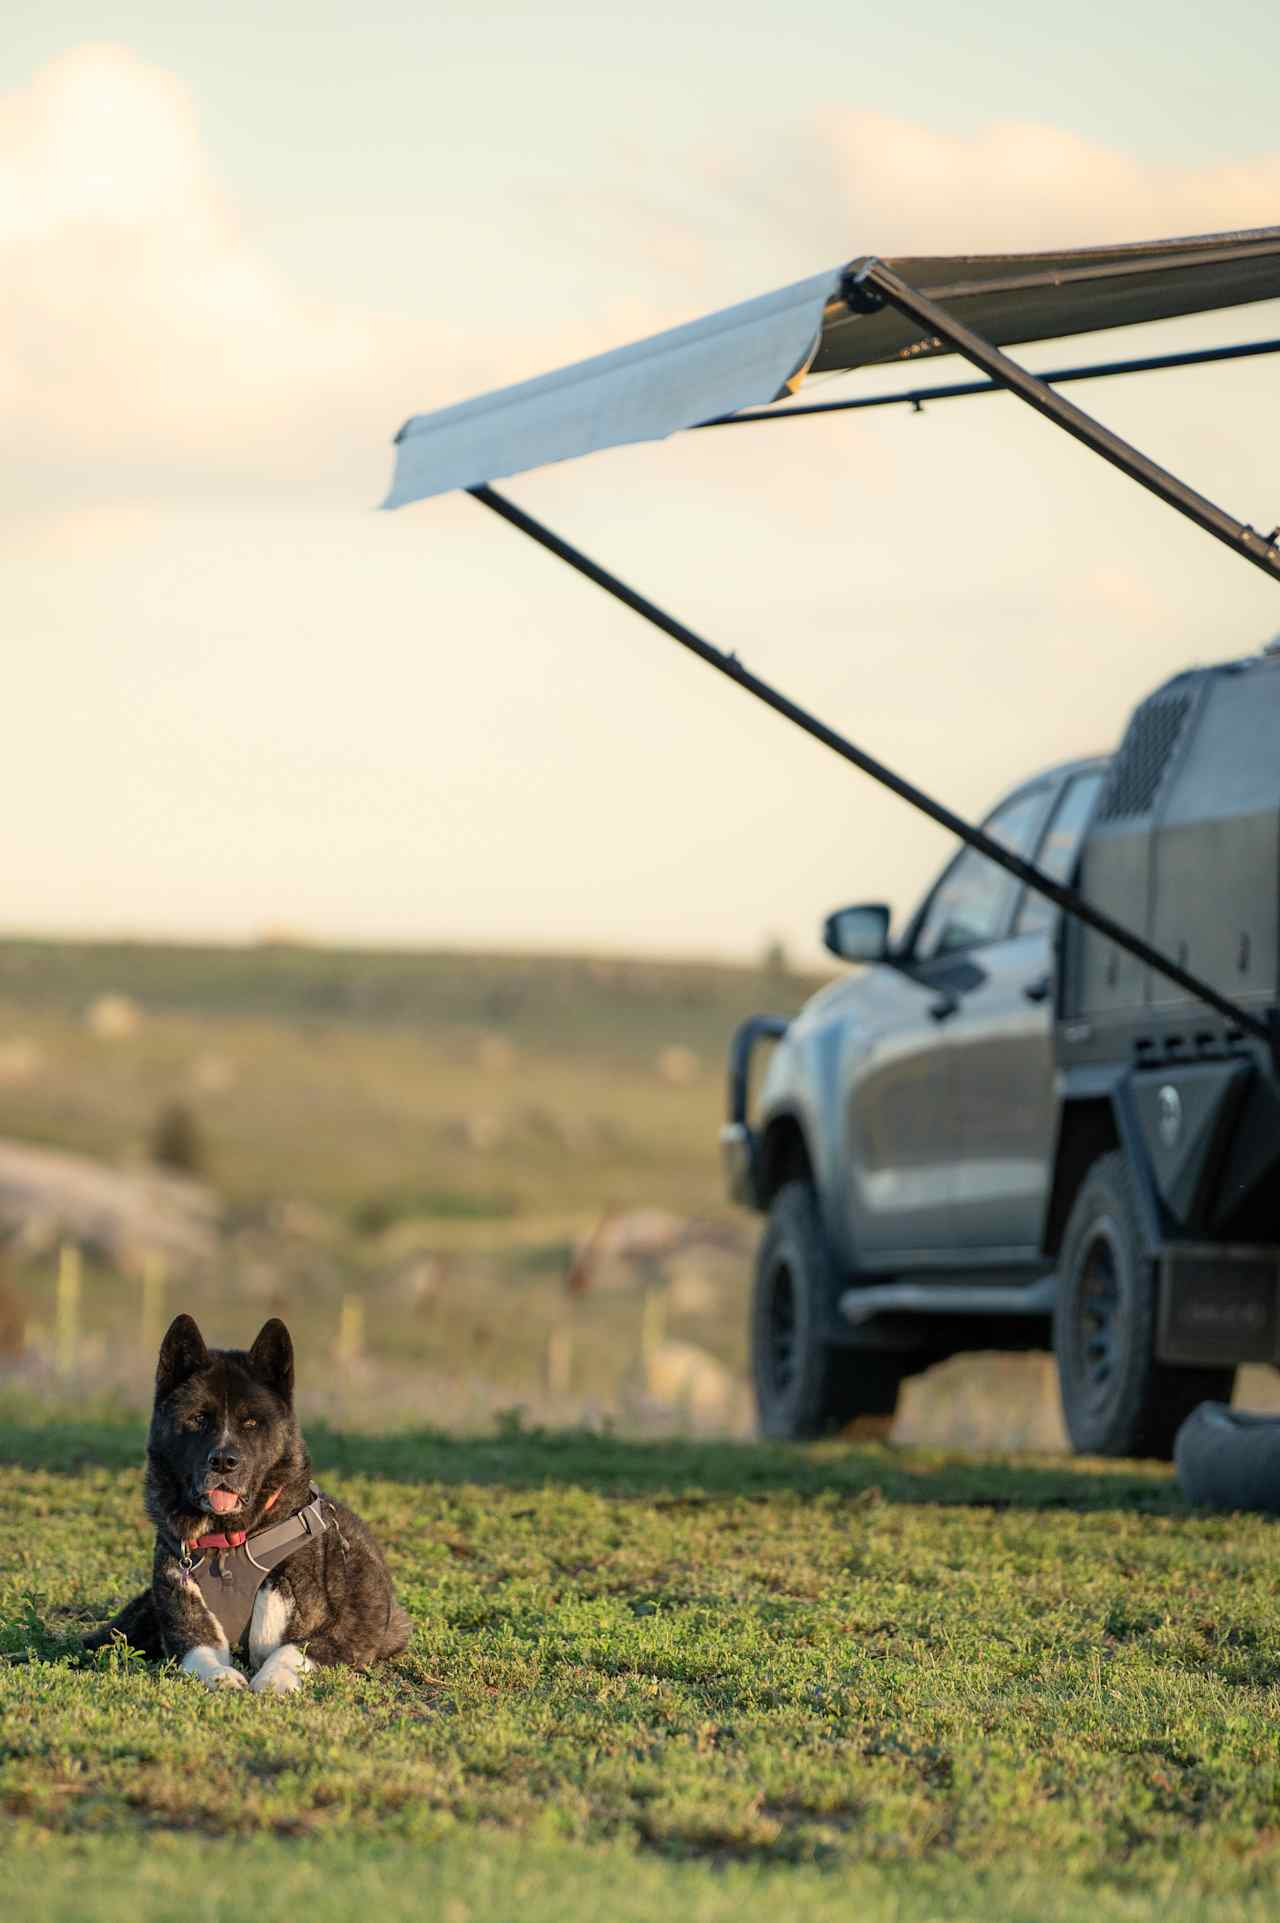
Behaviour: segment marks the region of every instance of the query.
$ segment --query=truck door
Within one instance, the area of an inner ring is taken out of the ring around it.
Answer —
[[[949,1153],[951,1148],[946,1116],[942,1038],[934,1009],[938,996],[930,986],[888,967],[878,967],[858,986],[857,1023],[839,1079],[846,1105],[848,1235],[859,1264],[903,1249],[945,1249],[951,1238]]]
[[[964,1151],[951,1085],[951,1032],[968,1000],[984,984],[986,949],[1007,932],[1016,904],[1019,884],[984,856],[966,848],[950,863],[917,916],[902,969],[876,968],[867,986],[869,1043],[854,1073],[845,1078],[851,1168],[850,1235],[857,1254],[911,1267],[914,1256],[938,1259],[956,1245],[955,1168]],[[1003,802],[984,824],[987,832],[1024,857],[1036,843],[1053,796],[1052,786],[1038,783]]]
[[[1006,1261],[1036,1260],[1047,1189],[1054,1123],[1052,1044],[1052,942],[1058,913],[1044,898],[1022,890],[1006,934],[974,954],[983,976],[961,999],[949,1032],[948,1089],[954,1137],[954,1225],[958,1248],[970,1255],[985,1249],[1002,1252]],[[1033,859],[1054,880],[1068,880],[1104,773],[1096,766],[1072,775],[1057,789],[1045,831]]]

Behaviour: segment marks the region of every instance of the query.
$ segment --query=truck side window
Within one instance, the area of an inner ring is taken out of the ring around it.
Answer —
[[[914,957],[923,960],[1001,938],[1005,934],[1019,884],[1013,877],[973,849],[965,848],[946,871],[931,897],[913,946]],[[1051,790],[1040,786],[1004,802],[983,825],[987,834],[1024,859],[1037,840]]]
[[[1057,882],[1066,883],[1072,874],[1085,829],[1092,814],[1104,772],[1100,769],[1077,775],[1067,784],[1036,856],[1036,865]],[[1015,928],[1016,935],[1050,932],[1055,924],[1059,911],[1044,897],[1027,890],[1023,894]]]

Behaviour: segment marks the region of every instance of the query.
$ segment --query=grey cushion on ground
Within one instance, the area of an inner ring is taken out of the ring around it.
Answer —
[[[1220,1403],[1208,1402],[1202,1404],[1182,1423],[1175,1441],[1174,1459],[1181,1488],[1189,1501],[1199,1506],[1225,1510],[1253,1510],[1280,1514],[1280,1418],[1235,1411]]]

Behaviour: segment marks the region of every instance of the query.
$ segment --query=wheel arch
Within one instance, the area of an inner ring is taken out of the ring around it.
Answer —
[[[1056,1259],[1060,1255],[1066,1227],[1074,1203],[1091,1167],[1103,1156],[1121,1147],[1121,1136],[1113,1100],[1109,1093],[1064,1100],[1060,1108],[1051,1182],[1042,1237],[1043,1252]]]
[[[790,1181],[803,1180],[816,1185],[816,1173],[805,1128],[797,1112],[789,1108],[772,1114],[760,1136],[757,1159],[757,1194],[760,1207],[766,1211],[782,1188]]]
[[[1164,1244],[1164,1220],[1146,1148],[1133,1109],[1127,1078],[1114,1078],[1101,1086],[1089,1075],[1079,1087],[1065,1086],[1060,1101],[1051,1180],[1042,1235],[1042,1251],[1055,1260],[1059,1257],[1072,1208],[1090,1170],[1100,1158],[1116,1150],[1123,1155],[1131,1181],[1140,1237],[1147,1252],[1155,1255]]]

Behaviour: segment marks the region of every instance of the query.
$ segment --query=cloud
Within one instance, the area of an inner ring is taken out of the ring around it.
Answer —
[[[738,223],[776,238],[791,255],[814,265],[872,251],[887,254],[1022,250],[1095,244],[1272,224],[1280,217],[1280,150],[1237,162],[1188,167],[1155,163],[1049,124],[1002,120],[959,134],[869,111],[831,110],[748,151],[706,156],[706,173]]]
[[[596,350],[605,340],[630,338],[664,324],[649,298],[612,289],[570,321],[524,324],[513,346],[501,321],[489,325],[455,298],[448,260],[424,280],[426,313],[386,313],[351,298],[318,298],[302,292],[249,234],[211,161],[190,94],[178,76],[146,63],[124,46],[80,45],[41,70],[26,87],[0,99],[0,269],[7,295],[0,321],[0,416],[10,453],[59,492],[93,493],[110,471],[147,493],[162,475],[187,478],[222,473],[269,488],[333,473],[350,489],[352,450],[371,458],[356,487],[375,500],[384,479],[386,441],[405,415]],[[433,281],[451,297],[432,301]]]
[[[379,398],[393,411],[386,378],[410,372],[416,355],[407,320],[305,296],[247,237],[210,164],[191,99],[179,80],[120,47],[80,46],[43,69],[27,88],[0,101],[0,268],[7,295],[0,330],[0,411],[10,448],[35,466],[113,463],[130,469],[236,467],[298,470],[332,456],[335,446]]]
[[[0,101],[0,267],[7,293],[0,320],[0,420],[29,498],[57,499],[199,487],[224,476],[254,488],[338,486],[355,498],[376,499],[386,467],[385,438],[409,414],[640,336],[867,247],[893,252],[1063,244],[1266,222],[1280,205],[1280,153],[1211,168],[1158,167],[1052,126],[1001,122],[962,136],[869,112],[831,112],[737,151],[673,155],[664,185],[649,153],[633,155],[630,184],[524,206],[537,275],[513,339],[505,312],[472,312],[454,290],[469,279],[447,252],[423,275],[418,313],[385,313],[341,292],[324,298],[300,289],[254,238],[213,166],[191,97],[179,78],[114,45],[84,45],[66,53]],[[495,236],[511,208],[492,211]]]
[[[1133,154],[1096,144],[1062,128],[1035,123],[1001,122],[966,136],[938,134],[920,125],[869,114],[828,118],[818,132],[851,220],[870,221],[885,237],[873,243],[906,252],[938,247],[979,251],[1102,243],[1270,224],[1280,211],[1280,153],[1262,156],[1250,163],[1193,168],[1148,164]]]

